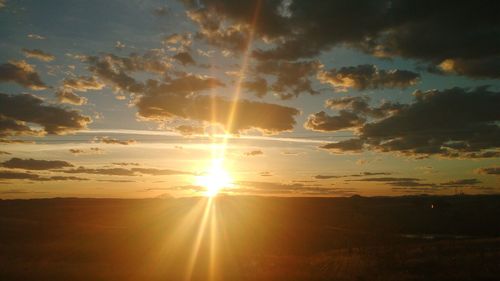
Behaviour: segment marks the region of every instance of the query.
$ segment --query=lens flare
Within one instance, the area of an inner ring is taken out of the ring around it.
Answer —
[[[213,197],[217,195],[222,189],[234,186],[233,185],[233,181],[229,173],[224,169],[223,162],[221,159],[213,159],[211,165],[207,171],[202,174],[195,177],[195,184],[198,186],[204,187],[206,190],[204,194],[208,197]]]

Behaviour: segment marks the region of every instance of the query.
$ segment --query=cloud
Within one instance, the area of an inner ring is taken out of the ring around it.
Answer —
[[[63,134],[79,130],[85,129],[87,125],[92,121],[91,118],[80,114],[80,112],[50,105],[44,105],[42,99],[30,94],[25,94],[9,95],[0,93],[0,128],[0,135],[31,135],[36,133]],[[26,123],[32,123],[40,126],[44,129],[36,132],[26,125]],[[3,123],[10,123],[7,126]]]
[[[88,179],[79,177],[75,177],[57,176],[43,177],[37,174],[35,174],[27,172],[22,172],[6,170],[0,170],[0,179],[7,180],[19,180],[42,181],[81,181],[90,180]]]
[[[304,125],[305,128],[310,130],[323,132],[334,131],[356,128],[361,127],[365,123],[366,119],[352,112],[344,110],[339,111],[339,115],[333,116],[328,115],[327,113],[323,111],[309,115],[305,124]]]
[[[372,178],[352,179],[348,181],[372,182],[378,182],[387,184],[387,185],[403,187],[421,187],[426,186],[433,187],[436,185],[432,183],[420,183],[421,179],[416,178],[396,177],[374,177],[376,178]]]
[[[482,182],[477,179],[473,178],[469,179],[464,179],[451,181],[439,184],[442,186],[451,187],[462,187],[467,186],[480,184]]]
[[[359,139],[353,138],[354,139],[350,139],[341,141],[334,143],[330,143],[320,146],[320,148],[328,150],[331,152],[337,153],[348,152],[361,152],[364,146],[364,142],[363,141]]]
[[[32,141],[23,140],[15,139],[4,139],[0,138],[0,143],[7,144],[28,144],[26,143],[32,144],[36,142]],[[1,116],[0,118],[1,119]],[[1,121],[0,122],[1,124]]]
[[[475,171],[477,174],[492,175],[500,175],[500,167],[486,167],[484,168],[480,168],[475,170]]]
[[[125,92],[140,93],[144,91],[144,85],[133,78],[130,74],[137,72],[144,72],[156,74],[163,74],[172,67],[170,59],[160,51],[156,50],[151,50],[143,55],[133,54],[127,57],[121,57],[111,54],[107,54],[100,56],[89,56],[84,58],[84,60],[89,66],[89,70],[104,81],[109,83],[116,88]]]
[[[6,179],[25,180],[23,179],[30,180],[35,180],[39,178],[40,177],[36,174],[29,173],[25,172],[21,172],[6,170],[0,170],[0,179]]]
[[[128,169],[122,168],[86,168],[82,166],[80,166],[80,167],[72,169],[68,169],[59,171],[60,172],[73,174],[78,173],[92,174],[103,175],[126,176],[136,176],[135,172],[132,171]]]
[[[63,82],[63,87],[67,89],[70,89],[76,91],[85,92],[89,90],[101,90],[105,85],[101,82],[97,80],[94,76],[77,76],[79,77],[71,78],[66,78]]]
[[[320,93],[312,88],[312,83],[309,78],[318,71],[321,65],[318,61],[313,61],[294,62],[278,61],[270,61],[260,62],[255,68],[254,72],[261,75],[264,74],[276,76],[276,81],[268,87],[279,96],[282,100],[290,99],[298,96],[303,93],[308,93],[312,95],[318,94]]]
[[[264,97],[267,93],[268,89],[268,85],[266,79],[259,77],[258,76],[255,80],[242,82],[242,87],[247,90],[251,92],[254,92],[256,96],[260,98]]]
[[[196,36],[204,39],[210,44],[214,45],[232,52],[242,52],[247,46],[250,32],[249,25],[232,25],[222,24],[222,18],[219,14],[206,10],[201,9],[199,10],[193,10],[187,11],[188,18],[199,25],[200,29]]]
[[[336,46],[345,46],[357,48],[367,53],[382,57],[401,57],[410,58],[436,65],[447,59],[462,60],[466,63],[499,61],[500,53],[499,24],[496,18],[495,10],[481,2],[473,3],[421,3],[417,5],[412,1],[393,1],[383,0],[346,2],[341,0],[325,1],[313,1],[299,0],[291,1],[284,11],[282,1],[261,1],[259,7],[258,20],[254,19],[257,0],[235,1],[204,0],[198,1],[190,0],[184,2],[189,10],[188,14],[198,25],[200,30],[199,35],[214,45],[225,46],[232,44],[238,46],[236,38],[224,40],[224,27],[235,26],[251,27],[255,32],[255,39],[260,39],[270,43],[266,48],[254,50],[254,56],[260,60],[275,59],[293,60],[316,56]],[[500,72],[499,67],[486,67],[482,76],[497,77]],[[246,38],[245,33],[238,37]]]
[[[92,147],[87,150],[83,149],[69,149],[69,152],[75,155],[88,154],[99,154],[103,153],[104,150],[101,149],[97,147]]]
[[[11,153],[9,152],[4,151],[0,151],[0,155],[11,155]]]
[[[38,40],[42,40],[46,39],[45,37],[37,34],[28,34],[27,37],[31,39]]]
[[[322,70],[318,72],[318,79],[321,83],[328,84],[340,91],[344,91],[350,88],[358,90],[389,88],[401,88],[403,89],[416,84],[420,78],[420,74],[411,71],[394,69],[395,70],[380,70],[374,65],[367,64],[348,67],[343,67],[339,69],[333,69],[329,71]]]
[[[356,130],[361,128],[369,118],[376,119],[384,118],[399,112],[401,110],[407,106],[386,101],[377,107],[370,107],[369,103],[370,99],[367,97],[360,96],[362,97],[344,97],[336,99],[327,99],[324,106],[333,110],[338,110],[338,115],[331,116],[323,111],[309,115],[304,127],[311,130],[323,132],[345,130]]]
[[[309,184],[296,182],[290,183],[269,182],[247,181],[241,181],[237,183],[238,188],[233,190],[236,193],[243,193],[266,194],[291,194],[314,195],[350,195],[355,192],[353,189],[344,189],[325,186],[313,184]]]
[[[247,156],[259,156],[264,155],[264,152],[260,150],[252,150],[254,151],[245,152],[244,155]]]
[[[137,176],[141,174],[148,175],[156,176],[175,175],[181,175],[190,174],[192,173],[181,171],[165,169],[145,168],[133,168],[129,169],[123,168],[88,168],[81,166],[77,168],[61,170],[59,172],[67,173],[76,174],[80,173],[102,175],[123,176]]]
[[[120,50],[124,49],[126,46],[123,42],[119,41],[116,41],[115,44],[115,49]]]
[[[500,79],[500,56],[495,57],[477,58],[469,58],[447,59],[440,63],[438,67],[444,73],[449,73],[468,76],[474,78],[487,78]]]
[[[188,52],[180,52],[173,56],[174,59],[178,60],[181,64],[185,65],[196,64],[196,63],[192,57]]]
[[[140,164],[139,163],[131,162],[116,162],[112,163],[113,165],[122,166],[140,166]]]
[[[329,179],[338,178],[353,177],[372,176],[385,175],[389,175],[392,173],[384,172],[363,172],[358,174],[344,175],[317,175],[313,177],[316,179]]]
[[[370,98],[365,96],[357,96],[355,97],[345,97],[328,99],[325,103],[325,107],[336,110],[347,110],[355,114],[366,117],[377,118],[384,118],[390,115],[397,113],[407,105],[385,101],[380,106],[376,107],[369,106]]]
[[[191,45],[192,43],[191,33],[179,34],[175,33],[165,37],[162,41],[163,44],[168,46],[169,45],[179,45],[182,47],[187,47]]]
[[[500,128],[498,124],[500,117],[497,112],[500,105],[500,93],[491,91],[484,87],[469,90],[460,88],[454,88],[445,90],[415,91],[415,103],[402,107],[388,117],[366,124],[359,128],[359,135],[358,142],[364,144],[367,149],[385,152],[398,152],[406,155],[422,157],[433,155],[440,155],[444,157],[458,157],[469,158],[494,157],[499,153],[495,151],[500,145]]]
[[[0,65],[0,82],[14,82],[20,85],[33,90],[43,90],[49,88],[40,78],[39,74],[35,70],[34,66],[27,63],[23,60],[19,61],[11,61]]]
[[[205,128],[202,126],[183,125],[182,125],[175,127],[175,130],[185,136],[198,135],[204,135],[205,133]]]
[[[139,116],[148,120],[161,121],[176,119],[185,119],[197,121],[203,121],[227,126],[230,117],[232,117],[231,128],[224,128],[233,132],[239,132],[250,129],[258,129],[268,134],[292,130],[295,123],[294,116],[299,114],[298,109],[267,103],[257,102],[241,99],[234,102],[218,96],[197,95],[195,93],[222,85],[218,80],[211,78],[203,78],[195,76],[188,76],[171,81],[166,84],[150,83],[144,95],[139,98],[136,103]],[[233,107],[237,111],[232,115]]]
[[[76,94],[71,91],[63,89],[56,91],[55,95],[57,99],[60,103],[64,103],[76,105],[82,105],[87,103],[87,99]]]
[[[73,165],[67,161],[55,160],[41,160],[31,159],[12,158],[4,162],[0,163],[4,167],[14,169],[37,170],[49,170],[62,168],[69,167],[73,167]]]
[[[169,175],[180,175],[193,174],[188,172],[182,171],[173,170],[165,169],[145,168],[132,168],[131,171],[136,172],[143,174],[156,176]]]
[[[49,62],[54,60],[55,58],[55,56],[38,49],[27,49],[23,48],[22,50],[24,54],[27,58],[34,58],[42,61]]]
[[[19,121],[0,115],[0,137],[10,136],[17,135],[30,135],[37,136],[41,134],[39,131],[33,130],[23,122]],[[16,140],[1,139],[2,143],[16,143]]]
[[[126,140],[120,140],[112,138],[107,137],[103,137],[99,138],[95,137],[94,140],[103,143],[108,144],[112,144],[127,145],[134,144],[138,143],[136,141],[132,139]]]

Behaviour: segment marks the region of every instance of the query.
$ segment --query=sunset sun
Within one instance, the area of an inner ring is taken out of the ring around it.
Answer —
[[[205,188],[204,195],[208,197],[213,197],[217,195],[222,189],[234,186],[233,185],[233,179],[223,165],[223,161],[219,159],[214,159],[206,170],[206,171],[199,175],[195,176],[195,185]]]

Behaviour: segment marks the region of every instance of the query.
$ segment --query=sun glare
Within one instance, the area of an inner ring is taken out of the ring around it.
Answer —
[[[202,174],[195,177],[195,185],[203,187],[207,190],[203,193],[208,197],[213,197],[217,195],[222,189],[230,187],[233,185],[232,179],[229,173],[224,169],[223,165],[223,161],[219,159],[214,159],[216,160],[212,160],[211,166]]]

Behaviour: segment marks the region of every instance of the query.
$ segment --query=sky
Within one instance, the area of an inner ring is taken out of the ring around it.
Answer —
[[[85,197],[152,198],[198,196],[210,194],[288,196],[387,196],[425,194],[492,194],[500,192],[500,23],[497,18],[494,0],[481,2],[379,0],[361,1],[263,0],[230,1],[226,0],[172,1],[145,0],[73,1],[28,1],[0,0],[0,198]]]

